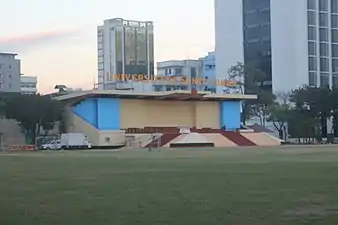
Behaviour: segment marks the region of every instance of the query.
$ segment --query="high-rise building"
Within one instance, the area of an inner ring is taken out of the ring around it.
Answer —
[[[154,75],[154,43],[153,22],[147,21],[139,21],[125,20],[121,18],[116,18],[105,20],[103,25],[99,26],[97,30],[98,40],[98,85],[99,89],[115,89],[125,86],[124,82],[116,81],[114,75],[119,74],[131,74]]]
[[[19,92],[21,91],[20,78],[20,70],[21,72],[20,60],[15,58],[17,54],[9,53],[0,53],[0,92]]]
[[[303,85],[338,87],[338,0],[220,0],[215,0],[216,57],[216,77],[225,78],[229,68],[237,62],[243,62],[248,65],[261,69],[267,76],[265,85],[274,92],[285,92]]]

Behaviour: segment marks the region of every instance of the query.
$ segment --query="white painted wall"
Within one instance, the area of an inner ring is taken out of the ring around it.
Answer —
[[[271,0],[271,33],[272,55],[272,84],[273,92],[275,93],[288,91],[304,84],[308,84],[308,45],[307,22],[307,0]]]
[[[243,12],[242,1],[238,0],[215,0],[215,27],[216,61],[216,79],[225,79],[227,76],[227,72],[231,66],[236,64],[238,62],[244,62],[243,32]]]

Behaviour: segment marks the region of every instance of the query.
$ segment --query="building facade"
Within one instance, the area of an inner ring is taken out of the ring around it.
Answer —
[[[21,90],[20,74],[21,70],[20,60],[15,58],[17,54],[7,53],[0,53],[0,92],[20,92]]]
[[[208,55],[202,58],[199,59],[202,60],[203,70],[203,76],[206,80],[210,80],[212,81],[216,79],[216,60],[215,53],[214,51],[212,52],[208,52]],[[218,92],[217,91],[216,89],[217,85],[214,83],[216,82],[209,82],[205,87],[205,91],[210,91],[214,93]]]
[[[204,85],[195,85],[188,80],[195,79],[199,79],[203,78],[203,59],[190,59],[188,60],[173,60],[167,61],[157,62],[157,76],[162,77],[174,77],[177,79],[171,80],[161,79],[153,81],[153,86],[154,91],[162,91],[183,90],[190,90],[195,89],[200,90],[204,90]],[[181,76],[187,77],[187,82],[181,82]]]
[[[338,87],[338,0],[254,0],[245,0],[241,1],[231,0],[215,0],[216,51],[216,76],[221,77],[226,76],[227,70],[237,62],[243,62],[248,65],[261,69],[267,77],[265,85],[270,88],[276,93],[289,91],[303,85]]]
[[[147,21],[139,21],[125,20],[121,18],[116,18],[105,20],[103,25],[99,26],[97,30],[98,46],[98,89],[126,89],[130,86],[130,82],[126,82],[116,81],[114,75],[119,74],[131,74],[154,75],[154,43],[153,22]]]
[[[24,94],[33,94],[33,95],[37,93],[37,77],[35,76],[23,76],[25,75],[21,76],[21,93]]]

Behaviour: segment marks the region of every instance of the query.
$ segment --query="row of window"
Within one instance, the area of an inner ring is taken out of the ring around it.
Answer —
[[[216,66],[214,65],[205,65],[204,68],[206,70],[214,70]]]
[[[329,38],[331,34],[331,42],[334,43],[338,43],[338,29],[331,29],[331,32],[329,32],[330,30],[326,28],[319,28],[319,41],[322,42],[329,42]],[[317,36],[318,28],[311,26],[309,26],[308,29],[308,40],[311,41],[317,41]]]
[[[33,92],[21,92],[22,94],[27,95],[35,95],[37,93]]]
[[[331,6],[331,12],[336,13],[338,13],[338,0],[319,0],[318,4],[319,7],[319,11],[327,12],[329,10],[329,6]],[[308,9],[312,10],[316,10],[317,8],[317,2],[318,0],[309,0],[307,1]]]
[[[259,11],[261,12],[248,13],[244,14],[244,24],[245,26],[249,26],[264,23],[269,23],[270,21],[270,11]]]
[[[1,63],[0,64],[0,69],[7,67],[6,66],[5,64]],[[13,67],[10,65],[8,65],[8,69],[11,69]]]
[[[165,75],[182,75],[182,68],[168,68],[166,69],[165,70]]]
[[[3,79],[4,77],[4,75],[1,71],[0,73],[0,79]],[[10,74],[8,74],[8,78],[10,78],[11,80],[12,76],[11,74]]]
[[[244,39],[247,40],[260,39],[264,37],[270,37],[271,33],[270,23],[265,25],[257,26],[249,28],[245,28],[244,31]]]
[[[338,58],[338,44],[332,44],[331,47],[331,55],[330,57],[329,50],[329,44],[327,43],[319,43],[319,56],[322,57],[329,57]],[[317,43],[312,41],[311,41],[309,42],[308,43],[308,52],[310,56],[316,56],[318,52],[317,49]]]
[[[310,71],[309,74],[309,86],[315,86],[315,87],[319,86],[324,87],[328,87],[330,83],[330,74],[328,73],[320,73],[319,81],[319,85],[317,79],[317,72],[313,71]],[[338,73],[334,74],[332,74],[332,87],[338,87]]]
[[[36,88],[36,84],[28,84],[22,83],[21,86],[23,88]]]
[[[259,9],[268,8],[270,7],[270,0],[243,0],[243,7],[245,11],[255,10]]]
[[[308,25],[311,25],[315,26],[318,24],[321,27],[328,27],[329,25],[329,14],[327,13],[320,13],[318,14],[314,11],[308,11]],[[338,28],[338,15],[336,14],[332,14],[331,17],[331,28]],[[317,24],[317,15],[319,20]]]
[[[4,86],[5,84],[0,82],[0,89],[2,89],[6,86]],[[13,88],[12,87],[11,83],[9,83],[8,86],[9,89]]]
[[[155,92],[158,92],[166,90],[166,91],[181,90],[188,90],[188,87],[184,86],[174,86],[170,87],[170,86],[165,87],[161,86],[155,86],[154,89]]]
[[[331,72],[330,69],[329,62],[330,64],[330,59],[328,58],[320,58],[319,61],[319,69],[318,67],[317,58],[315,57],[311,57],[311,55],[308,59],[309,66],[309,70],[312,71],[317,71],[318,69],[322,72]],[[332,72],[335,73],[337,72],[338,74],[338,58],[336,59],[332,59]]]

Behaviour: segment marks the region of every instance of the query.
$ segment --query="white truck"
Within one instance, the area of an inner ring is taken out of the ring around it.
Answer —
[[[87,136],[86,136],[82,133],[65,133],[61,134],[60,142],[61,146],[61,149],[89,149],[91,148],[91,144],[89,141]]]
[[[51,150],[70,149],[89,149],[92,147],[91,144],[88,139],[84,134],[80,133],[62,133],[61,136],[60,140],[56,140],[50,141],[40,146],[41,151],[42,150]]]

